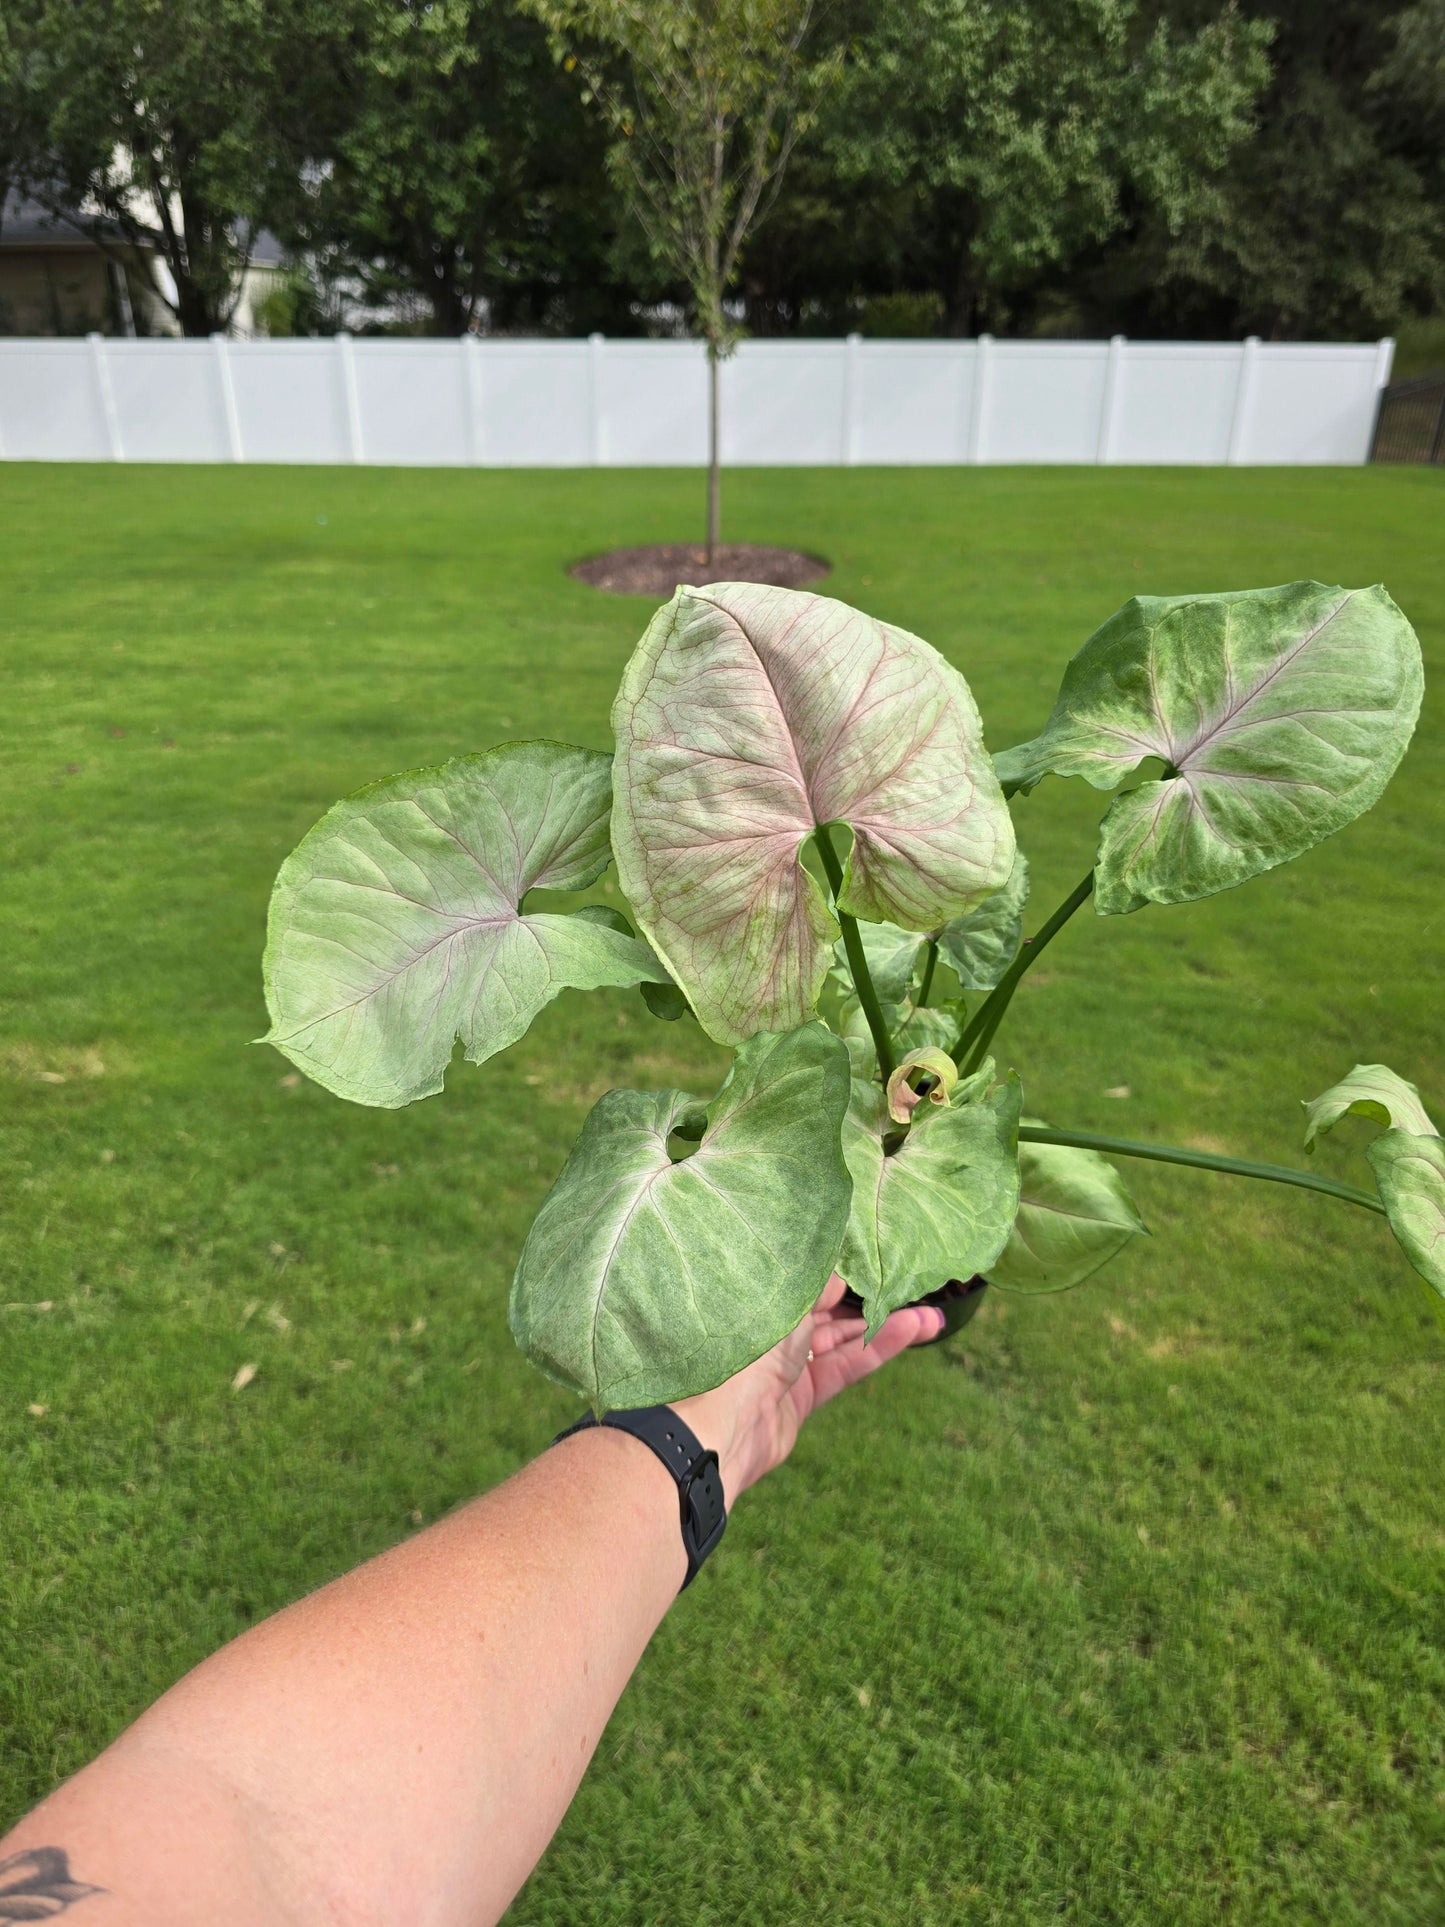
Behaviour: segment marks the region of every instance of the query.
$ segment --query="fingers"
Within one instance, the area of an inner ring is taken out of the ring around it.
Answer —
[[[832,1318],[816,1320],[811,1336],[812,1353],[815,1359],[836,1350],[842,1345],[863,1335],[866,1331],[867,1321],[864,1317],[835,1314]]]
[[[817,1355],[817,1333],[814,1339],[815,1360],[811,1368],[815,1407],[884,1366],[912,1345],[937,1336],[943,1328],[943,1315],[936,1307],[909,1307],[890,1315],[871,1343],[865,1343],[861,1331],[822,1355]]]
[[[930,1342],[944,1332],[946,1321],[942,1309],[934,1306],[912,1306],[894,1313],[887,1319],[872,1344],[871,1351],[886,1346],[886,1357],[891,1358],[913,1345]]]
[[[845,1281],[835,1271],[830,1277],[814,1309],[816,1315],[831,1311],[841,1300],[847,1288]]]

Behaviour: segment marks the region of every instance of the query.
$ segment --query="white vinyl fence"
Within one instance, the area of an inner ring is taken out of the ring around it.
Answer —
[[[552,466],[693,466],[706,460],[706,368],[700,343],[643,340],[355,340],[345,335],[323,340],[0,340],[0,458],[26,460]],[[884,341],[745,341],[723,368],[722,452],[728,465],[1033,463],[1358,464],[1367,460],[1379,392],[1389,377],[1394,344],[1310,344],[1047,341]]]

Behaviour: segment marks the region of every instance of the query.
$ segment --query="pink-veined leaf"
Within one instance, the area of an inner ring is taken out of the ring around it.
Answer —
[[[923,640],[832,599],[750,583],[680,589],[649,626],[623,677],[616,703],[613,838],[620,879],[645,934],[681,986],[705,1030],[725,1044],[810,1020],[838,931],[823,893],[802,864],[802,848],[820,825],[847,824],[854,837],[838,904],[847,913],[919,932],[936,929],[1006,883],[1015,856],[1012,823],[983,743],[977,709],[963,677]]]

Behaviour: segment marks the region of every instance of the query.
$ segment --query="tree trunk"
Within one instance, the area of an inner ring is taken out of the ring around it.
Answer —
[[[706,559],[709,569],[715,564],[720,538],[720,487],[719,380],[720,358],[716,340],[708,340],[709,423]]]
[[[206,294],[181,264],[173,259],[168,262],[176,291],[176,312],[183,334],[190,338],[206,337],[218,331],[221,322]]]

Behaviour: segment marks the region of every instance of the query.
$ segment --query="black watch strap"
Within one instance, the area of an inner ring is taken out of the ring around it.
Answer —
[[[685,1590],[722,1537],[728,1519],[717,1454],[705,1448],[688,1427],[669,1406],[661,1405],[641,1409],[610,1411],[600,1420],[589,1414],[553,1439],[554,1445],[578,1432],[600,1425],[628,1433],[647,1445],[671,1473],[678,1485],[682,1539],[689,1566],[681,1590]]]

